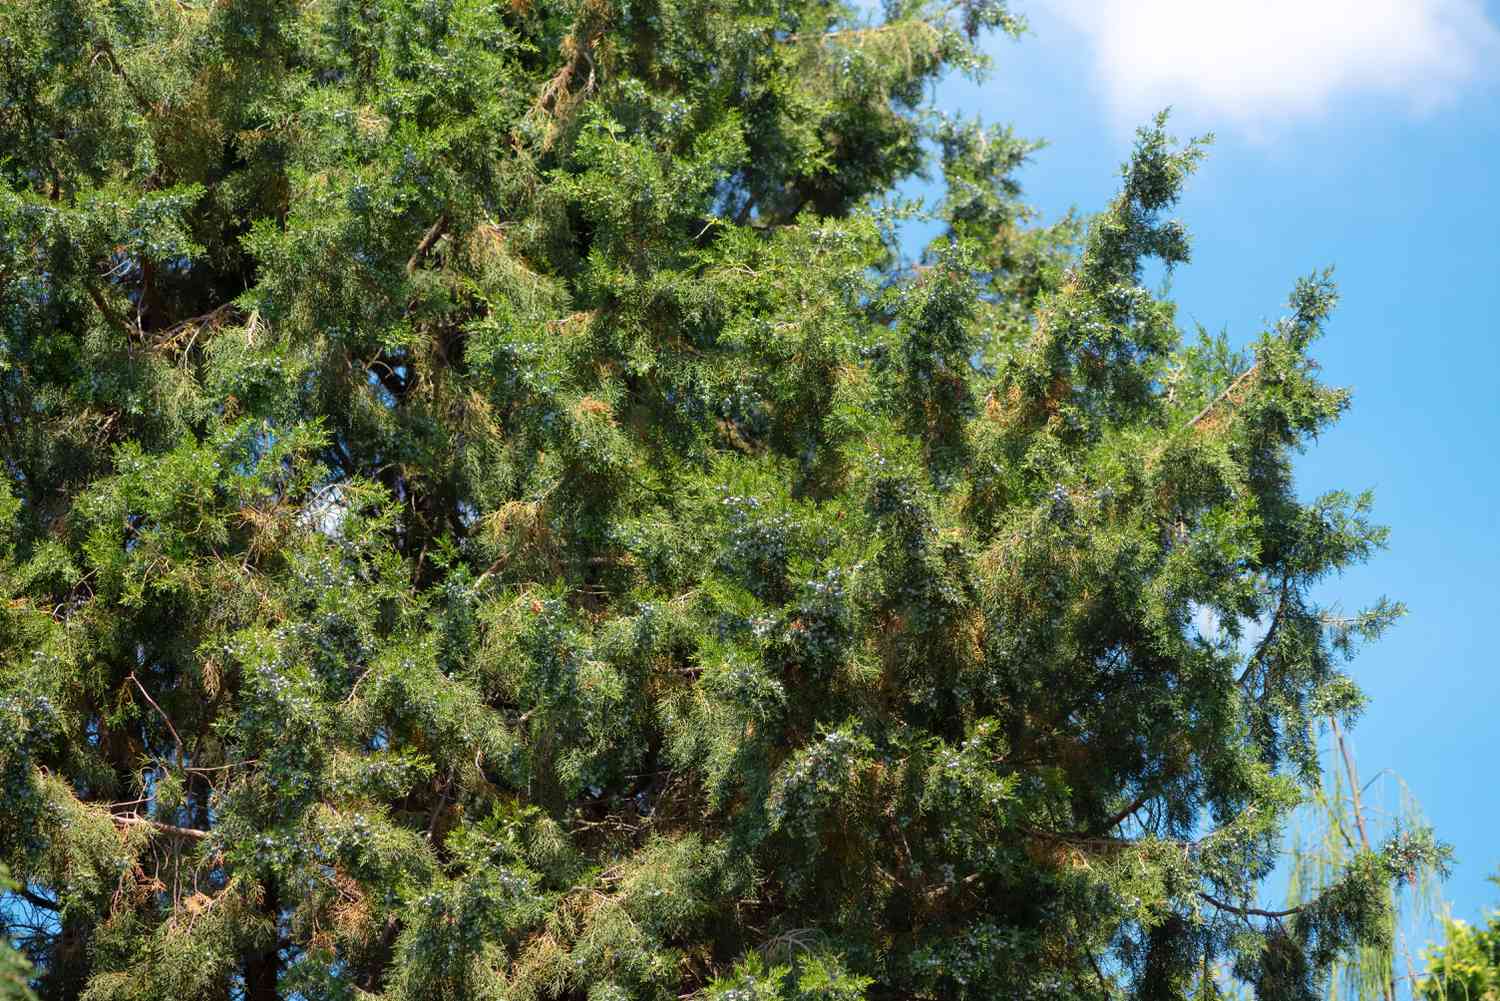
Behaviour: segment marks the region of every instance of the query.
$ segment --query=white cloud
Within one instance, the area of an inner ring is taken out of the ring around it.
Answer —
[[[1464,87],[1500,66],[1500,34],[1485,15],[1481,0],[1040,0],[1085,36],[1093,48],[1100,80],[1117,115],[1134,122],[1170,103],[1193,117],[1232,122],[1256,131],[1285,120],[1318,116],[1354,97],[1392,100],[1404,111],[1425,111],[1455,98]]]

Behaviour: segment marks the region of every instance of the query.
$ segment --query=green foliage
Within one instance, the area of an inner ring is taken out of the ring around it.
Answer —
[[[1427,973],[1416,985],[1415,994],[1424,1001],[1489,1001],[1500,996],[1500,913],[1493,913],[1486,918],[1485,927],[1479,928],[1461,920],[1448,917],[1443,920],[1444,941],[1441,945],[1432,944],[1423,953]],[[1490,877],[1493,882],[1500,882],[1496,877]]]
[[[1041,227],[1021,201],[1015,173],[1037,146],[1004,130],[935,115],[926,97],[947,72],[982,73],[981,33],[1023,28],[1004,0],[887,0],[879,21],[829,0],[212,0],[0,0],[0,858],[23,884],[0,901],[42,999],[205,999],[1170,998],[1217,990],[1214,971],[1232,965],[1264,999],[1308,997],[1339,957],[1383,936],[1395,859],[1437,858],[1434,842],[1354,855],[1289,922],[1250,907],[1292,811],[1318,778],[1315,723],[1361,706],[1344,660],[1401,614],[1393,603],[1341,620],[1316,604],[1313,589],[1384,543],[1365,496],[1297,497],[1290,462],[1348,407],[1308,355],[1336,299],[1326,274],[1298,283],[1287,314],[1240,355],[1221,341],[1183,342],[1172,305],[1141,284],[1148,265],[1187,263],[1190,242],[1169,210],[1205,150],[1144,128],[1104,212]],[[909,264],[892,233],[918,210],[892,191],[925,170],[945,179],[936,240]]]

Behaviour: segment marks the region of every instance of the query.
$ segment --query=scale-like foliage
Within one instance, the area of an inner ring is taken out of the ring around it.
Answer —
[[[445,999],[1175,997],[1215,992],[1214,971],[1231,965],[1267,999],[1309,997],[1334,956],[1388,927],[1381,884],[1407,871],[1400,847],[1363,853],[1295,916],[1252,909],[1288,815],[1316,774],[1315,723],[1360,708],[1342,657],[1400,612],[1386,605],[1350,621],[1325,617],[1311,589],[1382,544],[1363,497],[1296,498],[1289,459],[1346,408],[1306,354],[1334,303],[1326,277],[1299,283],[1288,315],[1239,356],[1214,343],[1183,345],[1171,305],[1142,286],[1147,262],[1185,263],[1188,238],[1166,214],[1202,151],[1148,127],[1125,167],[1121,195],[1093,220],[1034,227],[1012,175],[1035,147],[1005,132],[935,116],[924,102],[944,72],[981,72],[980,33],[1021,28],[1002,0],[888,0],[879,23],[830,0],[0,0],[0,859],[21,883],[0,908],[46,999]],[[942,235],[908,268],[893,241],[892,187],[931,165],[946,180]]]

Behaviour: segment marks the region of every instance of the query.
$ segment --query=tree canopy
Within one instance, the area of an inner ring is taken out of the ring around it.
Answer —
[[[929,97],[945,73],[983,73],[982,36],[1023,29],[1005,0],[886,0],[882,13],[824,0],[0,0],[0,858],[18,882],[0,909],[42,999],[793,999],[1211,997],[1232,977],[1269,999],[1312,998],[1335,957],[1388,929],[1388,885],[1439,849],[1421,830],[1361,850],[1300,909],[1257,908],[1288,815],[1316,780],[1318,721],[1357,716],[1362,698],[1343,661],[1401,613],[1394,603],[1338,618],[1312,589],[1383,544],[1366,495],[1297,496],[1291,460],[1349,405],[1308,356],[1336,299],[1325,273],[1296,284],[1286,316],[1237,353],[1223,339],[1187,338],[1146,275],[1188,262],[1189,239],[1169,210],[1205,149],[1148,124],[1123,167],[1119,195],[1096,215],[1041,225],[1023,203],[1015,174],[1038,146],[1006,129],[936,113]],[[925,173],[943,182],[934,240],[914,260],[902,253],[900,185]]]

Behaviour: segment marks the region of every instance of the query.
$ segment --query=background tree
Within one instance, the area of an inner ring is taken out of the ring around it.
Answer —
[[[1431,944],[1423,956],[1426,966],[1425,974],[1417,986],[1417,995],[1427,1001],[1492,1001],[1500,996],[1500,911],[1487,915],[1485,928],[1478,928],[1462,920],[1446,917],[1443,921],[1444,940],[1442,945]],[[1500,877],[1491,877],[1491,881],[1500,884]]]
[[[1421,832],[1426,826],[1420,809],[1405,782],[1387,768],[1362,782],[1349,739],[1335,719],[1329,721],[1328,764],[1320,786],[1313,790],[1291,832],[1288,897],[1292,906],[1314,898],[1342,874],[1352,856],[1376,843],[1396,845],[1412,831]],[[1432,925],[1444,906],[1440,893],[1441,867],[1417,854],[1407,872],[1387,886],[1389,929],[1336,959],[1325,995],[1328,1000],[1417,996],[1419,972],[1411,941]]]
[[[1296,497],[1289,461],[1349,404],[1307,357],[1335,301],[1327,276],[1311,276],[1246,355],[1181,339],[1172,305],[1144,287],[1144,268],[1188,260],[1185,229],[1165,217],[1203,148],[1143,130],[1112,204],[1088,222],[1034,227],[1012,175],[1034,147],[1004,130],[934,116],[924,101],[944,72],[980,72],[979,33],[1021,28],[1002,0],[889,0],[878,23],[826,0],[423,0],[0,0],[0,527],[0,856],[21,883],[0,910],[33,962],[41,998],[916,998],[1213,996],[1222,962],[1266,999],[1313,997],[1336,956],[1386,934],[1391,880],[1440,854],[1428,835],[1361,847],[1314,899],[1277,913],[1254,906],[1287,816],[1318,774],[1314,721],[1361,707],[1341,659],[1400,614],[1386,603],[1347,621],[1325,617],[1310,588],[1383,543],[1364,496]],[[940,235],[913,266],[897,252],[895,186],[930,166],[947,180]]]

